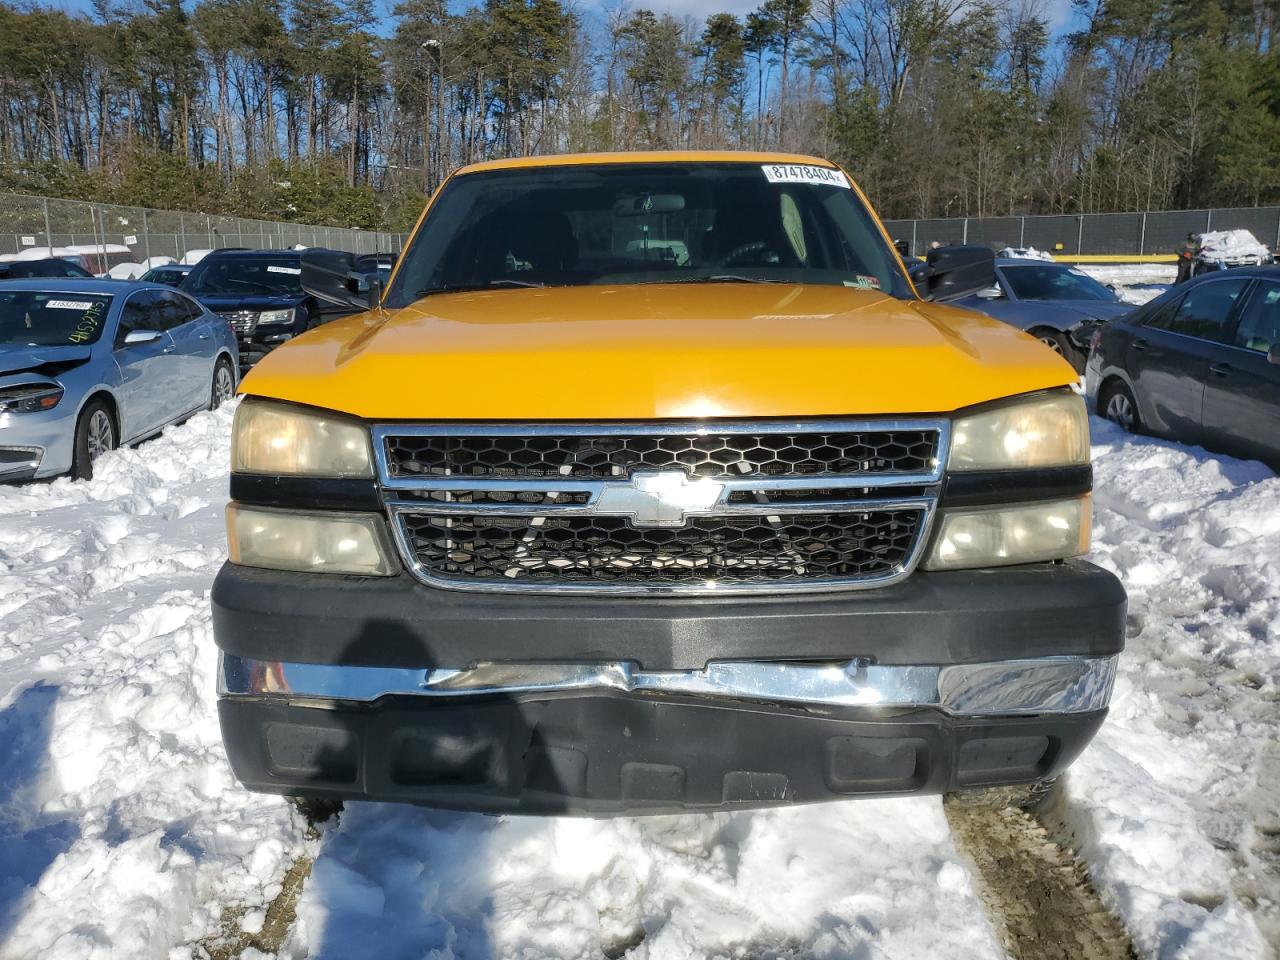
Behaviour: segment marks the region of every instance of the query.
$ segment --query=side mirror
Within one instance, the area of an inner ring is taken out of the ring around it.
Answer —
[[[134,329],[127,332],[123,341],[124,345],[137,345],[155,342],[161,338],[163,332],[153,329]]]
[[[982,299],[990,300],[999,299],[1004,296],[1003,291],[998,287],[988,287],[981,290],[977,291],[976,296]]]
[[[930,250],[926,262],[926,269],[922,272],[925,300],[942,301],[958,299],[997,285],[994,263],[994,253],[988,247],[974,245],[940,247]]]
[[[1280,343],[1271,345],[1269,349],[1267,357],[1269,363],[1275,365],[1280,366]]]
[[[301,253],[301,286],[306,293],[324,302],[368,310],[373,309],[380,303],[382,288],[377,272],[365,273],[358,269],[355,255],[347,252],[324,249],[308,249]]]

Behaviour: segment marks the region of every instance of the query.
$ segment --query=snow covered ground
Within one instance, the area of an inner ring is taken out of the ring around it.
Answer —
[[[247,907],[246,924],[256,925],[292,862],[305,853],[316,859],[281,956],[293,958],[629,957],[638,960],[695,957],[987,958],[1002,956],[937,799],[865,801],[759,813],[605,821],[479,817],[356,803],[317,840],[308,840],[284,802],[238,789],[222,756],[216,720],[208,588],[224,552],[222,526],[230,411],[202,414],[142,447],[110,454],[94,480],[0,488],[0,958],[193,958],[226,908]],[[1105,900],[1123,919],[1144,957],[1259,958],[1280,938],[1280,480],[1264,467],[1128,434],[1095,419],[1095,560],[1119,573],[1130,591],[1130,637],[1109,719],[1097,741],[1074,767],[1047,818],[1080,849]],[[1145,269],[1135,283],[1164,282]]]
[[[1114,285],[1121,299],[1128,303],[1143,304],[1165,291],[1175,281],[1177,268],[1175,264],[1121,264],[1117,265],[1086,265],[1079,268],[1102,283]]]

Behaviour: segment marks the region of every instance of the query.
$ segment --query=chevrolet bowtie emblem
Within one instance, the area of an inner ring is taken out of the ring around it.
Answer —
[[[606,482],[593,508],[597,514],[627,515],[635,526],[682,526],[690,513],[707,512],[717,505],[724,490],[724,484],[708,479],[690,480],[685,473],[677,471],[635,472],[627,482]]]

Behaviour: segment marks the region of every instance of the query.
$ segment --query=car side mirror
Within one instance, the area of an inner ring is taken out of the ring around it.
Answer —
[[[1003,298],[1003,291],[998,287],[988,287],[981,290],[977,291],[976,296],[982,299],[991,300]]]
[[[137,345],[155,342],[161,338],[163,332],[153,329],[134,329],[127,332],[123,341],[124,345]]]
[[[324,302],[367,310],[374,309],[381,300],[382,285],[377,272],[365,273],[358,269],[355,255],[349,252],[324,249],[308,249],[301,253],[301,286],[306,293]]]
[[[994,253],[989,248],[976,245],[956,245],[929,250],[925,269],[922,273],[925,299],[932,301],[942,301],[958,299],[997,285],[994,264]]]
[[[1274,365],[1280,366],[1280,343],[1277,343],[1270,346],[1267,356],[1268,362]]]

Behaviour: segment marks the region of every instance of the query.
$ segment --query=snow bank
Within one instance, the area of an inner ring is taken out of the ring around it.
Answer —
[[[393,957],[577,957],[626,956],[632,960],[681,960],[716,957],[872,958],[944,956],[958,960],[1001,957],[965,870],[959,863],[937,798],[856,802],[767,812],[594,821],[446,814],[392,806],[352,804],[338,828],[328,834],[299,904],[298,923],[281,957],[344,960]]]
[[[1259,257],[1265,259],[1270,257],[1270,250],[1256,239],[1250,231],[1242,229],[1207,232],[1199,235],[1198,240],[1201,259],[1214,260],[1222,259],[1231,260],[1243,257]]]
[[[67,481],[0,489],[0,888],[0,956],[7,958],[167,958],[171,947],[212,932],[224,905],[267,903],[301,842],[281,800],[247,794],[235,784],[222,752],[214,705],[215,649],[211,638],[208,588],[223,555],[222,517],[231,411],[200,415],[148,444],[107,455],[90,483]]]
[[[1078,268],[1103,284],[1114,285],[1121,300],[1125,302],[1139,305],[1147,302],[1169,289],[1176,277],[1176,264],[1121,264],[1117,265],[1082,265]]]
[[[1033,247],[1021,247],[1017,248],[1007,247],[1000,250],[997,254],[998,257],[1003,258],[1033,259],[1053,262],[1055,258],[1049,252],[1040,250]]]
[[[1152,439],[1134,438],[1106,421],[1094,419],[1095,496],[1094,560],[1119,574],[1129,591],[1129,635],[1109,718],[1097,739],[1068,773],[1064,801],[1055,812],[1075,836],[1105,899],[1120,913],[1143,954],[1156,957],[1256,958],[1267,955],[1263,937],[1280,943],[1280,865],[1273,850],[1280,817],[1280,511],[1280,481],[1267,468]]]

